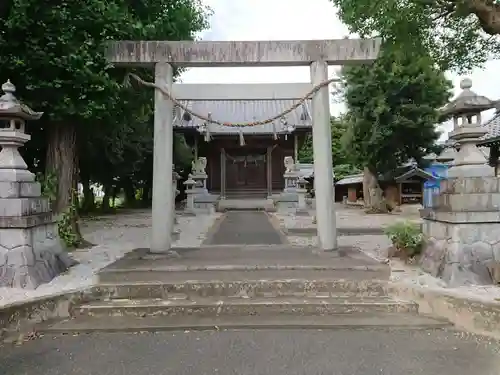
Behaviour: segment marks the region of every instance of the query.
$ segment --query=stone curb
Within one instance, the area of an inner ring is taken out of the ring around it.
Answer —
[[[419,308],[419,313],[446,319],[452,323],[457,327],[474,333],[495,338],[500,340],[500,302],[488,301],[482,301],[478,299],[456,296],[449,292],[426,289],[426,288],[399,283],[390,283],[388,287],[389,294],[400,299],[412,301],[418,304]]]
[[[34,327],[41,322],[70,317],[74,305],[84,302],[92,300],[93,288],[90,287],[79,290],[75,290],[57,293],[51,295],[38,297],[33,298],[27,301],[23,301],[5,305],[0,307],[0,341],[10,342],[22,339],[22,337],[34,331]]]

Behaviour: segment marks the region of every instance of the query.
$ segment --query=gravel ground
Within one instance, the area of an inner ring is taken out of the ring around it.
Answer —
[[[397,259],[391,259],[391,280],[396,283],[426,288],[438,292],[442,292],[460,297],[489,302],[500,302],[500,288],[494,285],[484,286],[468,286],[453,288],[448,288],[442,280],[434,277],[422,271],[418,266],[405,264]],[[411,207],[405,212],[394,214],[365,214],[363,210],[356,208],[347,208],[338,204],[336,208],[337,228],[381,228],[401,220],[410,220],[419,223],[418,211],[416,207]],[[338,236],[338,246],[352,246],[357,247],[368,255],[379,260],[387,260],[388,250],[391,244],[386,235],[360,235],[356,236]],[[289,214],[274,214],[283,228],[289,228],[296,227],[300,228],[315,227],[313,223],[313,211],[310,216],[297,216]],[[288,241],[295,246],[318,247],[318,236],[287,236]]]
[[[149,239],[151,224],[151,210],[133,210],[123,214],[104,216],[83,220],[81,227],[82,233],[85,239],[96,245],[91,248],[72,251],[72,256],[81,263],[71,268],[68,272],[57,277],[49,283],[42,285],[35,290],[27,290],[15,288],[0,288],[0,307],[45,296],[84,289],[97,283],[96,273],[101,269],[120,258],[133,249],[149,247]],[[179,216],[179,223],[175,226],[180,232],[180,238],[172,247],[198,247],[205,239],[207,233],[219,215],[199,215],[195,217],[187,217]]]

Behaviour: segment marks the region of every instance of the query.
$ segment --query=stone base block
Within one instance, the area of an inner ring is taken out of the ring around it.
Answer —
[[[56,223],[50,223],[28,228],[0,228],[0,287],[10,287],[34,289],[41,284],[49,282],[55,277],[64,272],[75,263],[64,251],[61,243],[57,234]]]
[[[295,193],[290,193],[285,191],[275,198],[275,205],[278,212],[283,213],[295,213],[299,205],[299,196]]]
[[[308,208],[311,209],[315,210],[316,208],[316,200],[313,198],[306,198],[306,203]]]
[[[451,287],[474,284],[479,285],[492,284],[493,280],[486,266],[493,260],[500,260],[500,222],[471,223],[457,222],[445,222],[429,220],[424,220],[423,227],[423,232],[428,240],[421,257],[420,264],[423,270],[436,277],[440,277]]]
[[[174,232],[173,230],[171,234],[172,236],[172,241],[174,241],[174,242],[179,240],[180,238],[180,232],[181,234],[180,230],[174,230]]]
[[[18,182],[0,181],[0,198],[27,198],[32,197],[37,198],[41,196],[41,186],[39,182]]]
[[[199,195],[195,196],[194,201],[194,208],[190,210],[195,213],[207,214],[211,214],[215,213],[219,197],[215,195],[209,194]]]
[[[39,214],[46,213],[50,211],[50,204],[48,199],[40,197],[32,198],[0,198],[0,217],[19,217]]]

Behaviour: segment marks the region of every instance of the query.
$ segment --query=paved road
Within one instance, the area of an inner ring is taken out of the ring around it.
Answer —
[[[498,375],[500,371],[499,343],[488,339],[451,331],[413,331],[407,330],[393,331],[367,330],[333,331],[233,331],[124,334],[120,333],[54,337],[46,336],[26,343],[18,347],[0,347],[0,375],[202,375],[206,374],[227,375],[314,375],[318,374],[347,375],[419,375]]]
[[[278,232],[271,223],[266,213],[253,211],[229,211],[226,215],[215,233],[207,238],[205,244],[216,245],[228,245],[232,244],[251,245],[261,244],[272,245],[277,245],[282,244],[282,238]]]

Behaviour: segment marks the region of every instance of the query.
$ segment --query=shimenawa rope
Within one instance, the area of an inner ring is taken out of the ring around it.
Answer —
[[[145,81],[137,75],[129,72],[125,78],[125,84],[130,83],[130,77],[134,78],[141,85],[154,88],[160,91],[170,100],[176,105],[192,116],[200,119],[208,123],[213,123],[221,126],[234,127],[250,127],[268,124],[284,117],[299,107],[309,98],[322,88],[334,82],[338,82],[338,78],[333,78],[323,82],[315,86],[296,103],[286,110],[279,114],[265,120],[243,123],[232,123],[215,120],[209,116],[205,116],[195,112],[179,101],[165,88],[153,82]]]

